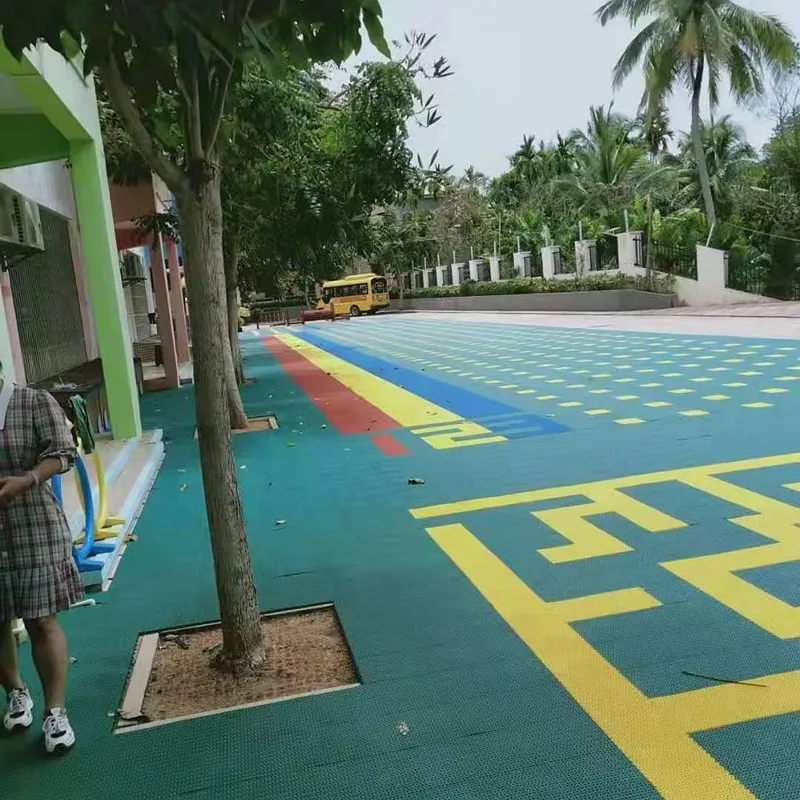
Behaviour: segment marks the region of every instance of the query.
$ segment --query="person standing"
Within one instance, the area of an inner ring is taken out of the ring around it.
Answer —
[[[45,706],[43,728],[45,747],[48,753],[68,752],[76,741],[65,708],[65,699],[68,656],[66,638],[55,616],[84,597],[79,574],[72,556],[72,539],[66,518],[48,485],[49,478],[70,470],[76,455],[76,447],[65,415],[52,396],[45,392],[21,387],[3,379],[0,364],[0,681],[7,692],[7,708],[3,720],[4,727],[11,732],[28,730],[33,723],[34,701],[20,674],[16,642],[11,626],[15,618],[22,618],[29,635],[34,664],[43,688]]]

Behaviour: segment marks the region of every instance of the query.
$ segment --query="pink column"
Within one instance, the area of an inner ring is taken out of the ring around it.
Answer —
[[[180,363],[187,363],[191,361],[190,349],[185,306],[183,295],[177,246],[174,240],[167,238],[167,249],[170,280],[170,288],[173,316],[175,324],[176,344],[178,359]]]
[[[170,298],[168,289],[166,267],[162,253],[162,242],[160,234],[154,239],[155,247],[151,249],[151,270],[155,297],[158,333],[160,339],[166,379],[166,388],[178,388],[180,384],[175,338],[172,323],[172,316]]]

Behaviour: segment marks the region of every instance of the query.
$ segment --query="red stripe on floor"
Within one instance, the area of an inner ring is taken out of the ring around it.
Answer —
[[[402,456],[410,454],[405,446],[391,434],[373,435],[372,440],[385,455],[390,456]]]
[[[337,380],[310,362],[295,350],[273,337],[265,339],[265,345],[274,355],[283,368],[306,393],[315,405],[323,412],[334,427],[341,433],[346,435],[380,431],[396,430],[401,427],[394,419],[388,416],[376,407],[353,392]]]

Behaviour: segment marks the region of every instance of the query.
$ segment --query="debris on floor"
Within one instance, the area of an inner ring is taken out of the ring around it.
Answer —
[[[162,641],[169,643],[173,643],[182,649],[187,650],[189,649],[189,645],[184,636],[177,634],[168,633],[162,636]]]

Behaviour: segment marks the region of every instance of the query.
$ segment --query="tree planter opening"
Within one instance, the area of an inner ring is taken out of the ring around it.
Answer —
[[[116,715],[115,734],[144,729],[179,721],[359,686],[360,681],[347,641],[333,606],[329,604],[266,614],[261,617],[267,651],[266,667],[258,675],[236,678],[211,666],[214,650],[221,644],[222,635],[218,622],[145,634],[139,638],[121,706]]]
[[[278,421],[276,415],[265,415],[267,416],[248,418],[248,427],[241,429],[235,429],[231,431],[231,435],[237,435],[279,429]],[[198,440],[198,432],[196,428],[194,434],[194,439]]]

